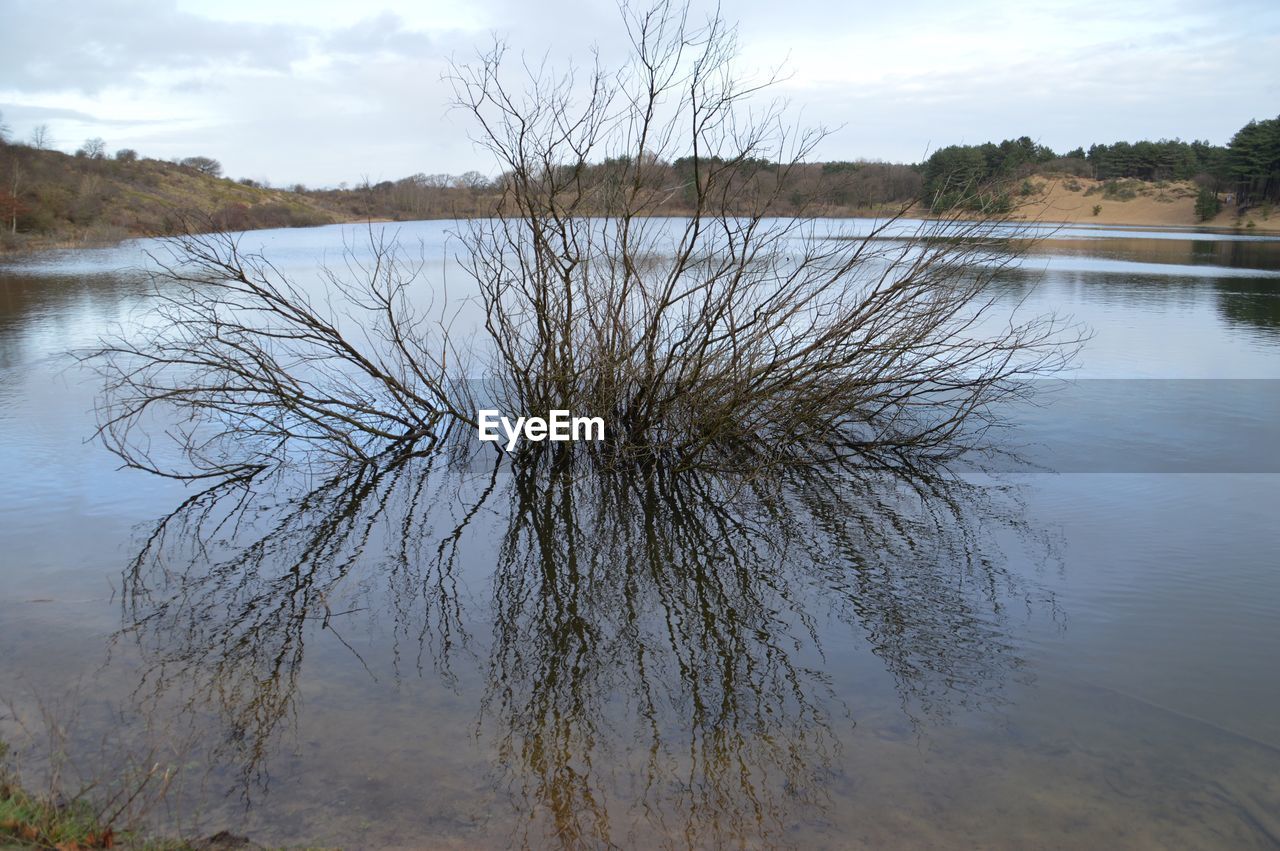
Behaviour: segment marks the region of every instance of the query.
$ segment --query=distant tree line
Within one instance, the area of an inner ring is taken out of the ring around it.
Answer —
[[[1093,167],[1093,176],[1100,179],[1133,178],[1151,181],[1168,180],[1190,180],[1202,175],[1221,177],[1225,175],[1224,168],[1228,149],[1203,141],[1184,142],[1176,139],[1170,140],[1127,142],[1117,142],[1111,145],[1097,144],[1090,146],[1085,159]]]
[[[735,172],[755,184],[755,191],[771,193],[778,214],[805,212],[817,214],[886,209],[922,198],[936,211],[960,206],[995,214],[1007,213],[1030,190],[1026,178],[1036,173],[1101,179],[1193,180],[1214,197],[1200,199],[1196,210],[1203,214],[1222,205],[1218,193],[1229,193],[1238,208],[1280,201],[1280,120],[1251,121],[1224,146],[1204,141],[1161,140],[1096,144],[1059,153],[1027,136],[973,145],[951,145],[935,151],[925,162],[916,164],[852,161],[789,164],[786,168],[765,160],[734,163]],[[457,176],[420,174],[363,187],[361,193],[321,190],[328,202],[353,209],[363,204],[379,214],[399,218],[486,214],[510,190],[508,175],[490,179],[474,171]],[[690,209],[698,193],[694,159],[688,156],[669,162],[653,159],[637,164],[622,156],[594,164],[573,166],[574,173],[563,177],[598,188],[601,199],[622,182],[638,178],[654,200],[653,209],[675,215]],[[704,172],[727,165],[713,157],[695,163]]]
[[[1250,122],[1234,135],[1227,149],[1226,172],[1242,204],[1273,203],[1280,201],[1280,115],[1276,118]]]
[[[935,211],[959,206],[1005,213],[1016,201],[1015,181],[1034,173],[1056,173],[1107,180],[1130,178],[1148,181],[1193,180],[1214,197],[1201,197],[1196,209],[1202,214],[1216,210],[1217,192],[1229,192],[1238,208],[1280,201],[1280,118],[1249,122],[1224,146],[1198,140],[1187,142],[1178,139],[1094,144],[1086,150],[1078,148],[1061,155],[1027,137],[977,145],[951,145],[935,151],[923,165],[923,194]]]
[[[732,164],[736,174],[751,182],[750,191],[776,196],[772,206],[780,215],[798,212],[839,215],[854,211],[890,210],[910,203],[921,196],[922,179],[919,166],[865,161],[792,164],[784,168],[765,160]],[[383,181],[350,189],[301,190],[348,215],[400,219],[489,216],[510,198],[513,178],[508,173],[491,178],[472,170],[459,175],[417,173],[394,181]],[[565,168],[558,178],[580,185],[598,209],[607,209],[611,197],[637,179],[653,213],[673,215],[687,214],[697,201],[695,160],[687,157],[668,162],[651,157],[638,165],[623,156],[596,163]],[[708,170],[727,165],[714,158],[704,158],[697,163],[704,180]]]
[[[936,212],[961,206],[993,213],[1006,213],[1012,208],[1014,200],[1006,184],[1010,179],[1027,175],[1058,157],[1050,148],[1036,143],[1030,137],[1024,136],[1017,139],[978,145],[951,145],[935,151],[923,165],[923,187],[926,199]]]
[[[1213,217],[1225,204],[1239,211],[1280,201],[1280,118],[1249,121],[1225,146],[1203,141],[1161,140],[1094,144],[1061,154],[1027,136],[979,144],[945,146],[919,164],[849,161],[779,164],[762,159],[728,163],[715,158],[680,157],[668,162],[648,154],[635,163],[628,156],[558,167],[572,171],[559,177],[592,188],[586,195],[604,211],[616,194],[636,181],[648,199],[646,209],[665,215],[687,215],[696,203],[707,174],[732,167],[736,180],[752,183],[738,198],[767,197],[777,215],[842,215],[893,210],[922,199],[936,212],[958,207],[1004,215],[1036,189],[1029,177],[1038,174],[1105,180],[1191,180],[1200,186],[1194,209],[1202,221]],[[35,127],[26,141],[16,141],[0,115],[0,232],[47,234],[100,226],[136,232],[160,226],[159,204],[146,199],[184,191],[160,171],[161,163],[126,147],[109,156],[105,139],[87,138],[71,158],[55,150],[47,125]],[[288,189],[289,202],[266,183],[243,178],[239,183],[247,189],[271,191],[271,196],[225,199],[215,221],[240,228],[316,222],[318,216],[408,219],[489,216],[512,196],[512,175],[489,176],[473,171],[458,175],[419,173],[397,180],[346,188],[310,190],[298,183]],[[208,156],[187,156],[162,165],[204,177],[222,178],[222,163]],[[143,191],[128,195],[139,209],[124,209],[113,187],[126,184]]]

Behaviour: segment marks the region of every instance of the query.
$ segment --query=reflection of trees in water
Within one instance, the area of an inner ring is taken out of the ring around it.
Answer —
[[[1231,324],[1273,333],[1280,327],[1280,279],[1273,277],[1251,277],[1240,275],[1171,275],[1158,272],[1147,274],[1090,271],[1086,272],[1054,272],[1053,276],[1059,286],[1086,291],[1090,300],[1106,305],[1146,310],[1174,305],[1190,310],[1198,309],[1208,293],[1212,295],[1214,307],[1222,318]],[[1034,270],[1017,269],[1003,272],[998,283],[1011,296],[1025,296],[1031,293],[1042,275]]]
[[[812,468],[754,481],[656,469],[596,474],[547,454],[536,464],[483,470],[428,459],[327,481],[300,498],[266,510],[257,495],[235,490],[195,498],[159,525],[127,577],[127,616],[149,662],[144,693],[158,700],[180,693],[191,711],[217,710],[229,734],[222,756],[238,762],[247,783],[259,773],[293,708],[308,627],[333,629],[369,605],[393,613],[397,666],[404,647],[420,648],[440,676],[451,678],[451,663],[475,652],[487,676],[480,725],[497,742],[499,779],[519,815],[520,842],[582,844],[648,840],[714,844],[753,837],[771,838],[824,803],[844,710],[824,669],[858,635],[885,665],[913,722],[942,718],[954,707],[998,701],[1002,686],[1022,665],[1003,622],[1006,601],[1024,598],[993,545],[994,525],[1018,527],[1018,513],[1002,493],[949,479],[852,469]],[[463,576],[494,551],[491,609],[459,591]],[[481,647],[478,622],[493,629]]]
[[[261,766],[281,722],[292,717],[309,624],[333,631],[344,643],[335,621],[363,607],[360,566],[372,543],[386,544],[373,557],[389,559],[390,599],[397,611],[397,630],[419,625],[414,639],[446,665],[459,629],[459,605],[451,573],[461,527],[440,539],[434,559],[420,550],[426,539],[415,526],[427,501],[437,499],[431,459],[416,467],[406,463],[389,469],[366,467],[335,476],[282,501],[232,483],[211,488],[191,498],[157,524],[126,572],[124,591],[126,633],[135,635],[149,663],[137,694],[158,701],[176,696],[187,709],[214,708],[227,728],[226,746],[249,785]],[[411,618],[416,601],[435,607]],[[397,534],[387,535],[394,521]]]
[[[1073,238],[1070,231],[1064,231],[1056,237],[1035,243],[1034,250],[1037,255],[1068,255],[1131,262],[1174,265],[1198,265],[1261,270],[1280,270],[1280,242],[1270,239],[1180,239],[1155,236]]]
[[[1226,321],[1272,332],[1280,328],[1280,280],[1271,279],[1227,279],[1215,281],[1218,311]]]
[[[53,331],[62,340],[69,332],[69,314],[90,315],[103,324],[119,320],[139,297],[146,293],[145,283],[119,271],[108,274],[31,275],[0,267],[0,369],[27,368],[33,356],[27,349],[33,341]],[[44,357],[42,351],[34,357]]]

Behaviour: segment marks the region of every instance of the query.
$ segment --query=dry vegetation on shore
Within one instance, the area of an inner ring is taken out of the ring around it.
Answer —
[[[181,163],[139,158],[129,150],[114,157],[76,155],[15,144],[0,144],[0,253],[111,244],[127,238],[180,233],[198,218],[215,229],[234,231],[371,220],[409,220],[488,217],[495,213],[507,193],[503,178],[491,179],[474,172],[459,176],[422,174],[348,189],[275,188],[250,180],[232,180],[189,164],[192,159],[218,165],[200,156]],[[1026,163],[1000,185],[1017,210],[1015,217],[1067,223],[1153,227],[1212,227],[1264,233],[1280,232],[1280,218],[1265,201],[1239,213],[1230,193],[1220,192],[1221,210],[1206,220],[1197,209],[1197,195],[1204,181],[1130,178],[1095,179],[1079,175],[1086,161],[1061,158],[1044,164]],[[930,205],[918,200],[930,196],[929,166],[863,162],[793,163],[785,169],[763,160],[734,166],[748,174],[757,194],[769,197],[772,215],[845,217],[898,215],[910,205],[909,216],[930,217]],[[679,160],[645,164],[646,215],[689,216],[694,209],[690,162]],[[583,181],[605,188],[632,170],[628,162],[609,160],[584,167]],[[1054,166],[1065,162],[1075,167],[1064,172]]]
[[[0,251],[108,244],[130,237],[169,233],[182,215],[196,210],[215,217],[219,224],[238,229],[316,225],[339,221],[339,214],[304,194],[248,185],[201,172],[192,167],[151,159],[112,159],[80,156],[16,145],[0,146],[0,173],[7,198],[16,198],[16,209],[4,210],[4,227],[0,228]]]
[[[1019,207],[1018,216],[1049,222],[1150,227],[1186,227],[1238,229],[1250,232],[1280,232],[1280,211],[1263,204],[1240,216],[1232,205],[1227,205],[1210,219],[1202,221],[1195,210],[1198,188],[1193,181],[1146,181],[1135,179],[1098,180],[1078,177],[1038,176],[1031,179],[1035,192]]]

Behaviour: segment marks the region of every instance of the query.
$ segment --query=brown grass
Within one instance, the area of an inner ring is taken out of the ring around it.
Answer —
[[[1209,222],[1200,222],[1194,210],[1197,187],[1189,181],[1170,181],[1150,182],[1134,180],[1104,181],[1078,177],[1049,181],[1042,196],[1031,199],[1019,212],[1019,216],[1051,222],[1158,227],[1190,227],[1245,228],[1252,231],[1275,233],[1280,230],[1280,215],[1273,214],[1264,218],[1262,211],[1255,210],[1238,219],[1233,205],[1224,205],[1223,211]],[[1096,204],[1102,206],[1098,215],[1092,213]],[[1248,221],[1254,221],[1254,227],[1248,228]]]

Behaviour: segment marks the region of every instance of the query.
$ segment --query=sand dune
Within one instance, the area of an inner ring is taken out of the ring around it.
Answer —
[[[1029,198],[1020,213],[1025,217],[1057,222],[1111,224],[1164,227],[1204,227],[1237,229],[1247,232],[1280,232],[1280,209],[1269,212],[1256,208],[1238,219],[1234,205],[1224,204],[1224,210],[1210,222],[1200,222],[1194,208],[1198,188],[1189,181],[1148,182],[1135,180],[1104,181],[1069,177],[1032,177],[1031,182],[1040,193]]]

